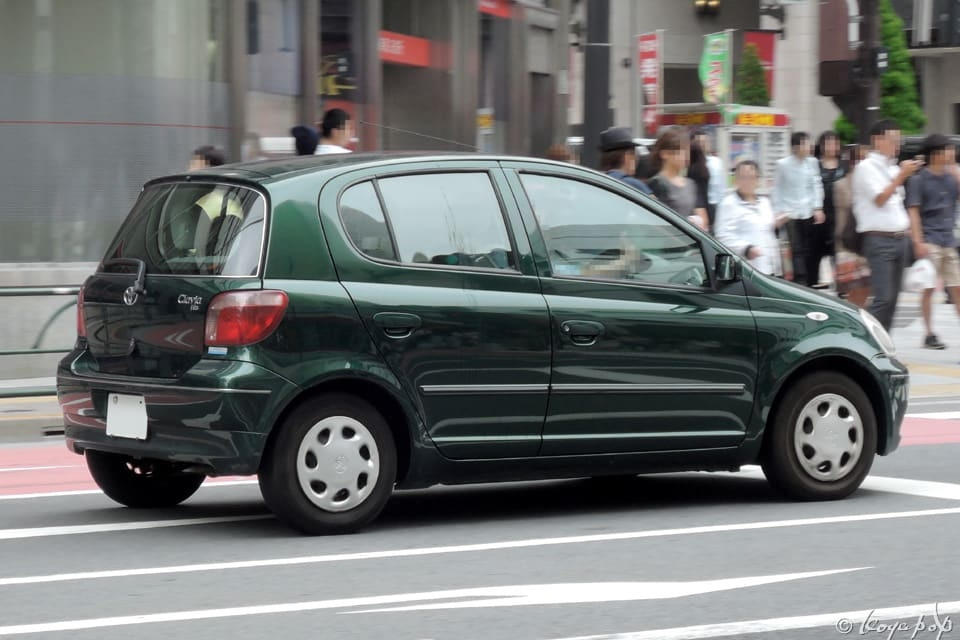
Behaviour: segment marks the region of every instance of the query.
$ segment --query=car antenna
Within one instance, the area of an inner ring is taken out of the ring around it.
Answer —
[[[479,150],[478,146],[463,143],[458,141],[429,135],[413,131],[366,121],[360,120],[359,124],[371,126],[390,131],[408,134],[454,145],[467,148],[473,151]]]

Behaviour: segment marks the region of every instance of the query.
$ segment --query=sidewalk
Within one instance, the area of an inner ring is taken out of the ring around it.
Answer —
[[[920,308],[920,294],[905,293],[901,295],[891,335],[897,348],[897,357],[908,366],[911,374],[911,398],[934,396],[953,396],[960,400],[960,320],[953,305],[944,304],[944,293],[938,290],[933,297],[933,330],[948,347],[944,350],[933,350],[922,347],[925,334]]]

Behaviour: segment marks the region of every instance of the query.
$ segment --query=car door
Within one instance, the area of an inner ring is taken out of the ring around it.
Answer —
[[[550,401],[543,433],[542,455],[685,450],[735,446],[743,440],[753,407],[758,359],[756,329],[741,282],[715,291],[708,268],[719,249],[678,216],[640,196],[627,197],[628,188],[610,184],[604,177],[528,171],[518,162],[509,176],[529,228],[536,230],[531,237],[542,275],[543,291],[550,310],[553,351]]]
[[[320,196],[324,227],[341,281],[352,298],[380,353],[418,407],[431,438],[445,456],[460,459],[537,456],[546,409],[550,371],[549,317],[525,234],[514,237],[507,217],[523,230],[516,207],[507,207],[501,194],[511,194],[496,163],[452,162],[382,170],[375,175],[349,176],[325,185]]]

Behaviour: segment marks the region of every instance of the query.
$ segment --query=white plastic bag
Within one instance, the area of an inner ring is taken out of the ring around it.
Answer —
[[[902,285],[902,289],[906,291],[916,293],[928,289],[935,288],[937,281],[937,273],[933,263],[928,259],[924,258],[915,261],[912,265],[904,270]]]

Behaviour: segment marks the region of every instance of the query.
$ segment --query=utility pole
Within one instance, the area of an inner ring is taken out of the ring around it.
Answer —
[[[861,144],[870,144],[870,129],[878,121],[881,98],[881,73],[877,65],[877,53],[880,47],[880,19],[878,5],[878,0],[860,0],[861,28],[861,49],[859,53],[859,61],[863,79],[858,88],[860,93],[858,127],[859,137]]]
[[[612,125],[612,118],[609,105],[610,65],[610,47],[609,38],[610,16],[610,0],[590,0],[586,4],[587,16],[584,70],[584,106],[583,145],[581,151],[581,164],[593,168],[599,168],[599,138],[602,131]]]

